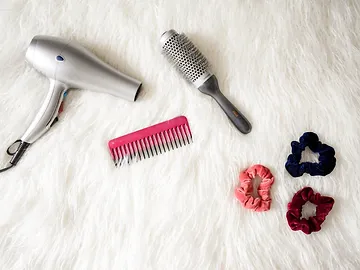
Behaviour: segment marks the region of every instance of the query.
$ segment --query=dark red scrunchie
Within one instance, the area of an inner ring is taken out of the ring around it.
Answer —
[[[288,223],[291,229],[295,231],[302,230],[306,234],[310,234],[314,232],[320,231],[321,225],[325,220],[326,217],[331,210],[334,204],[334,199],[326,196],[322,196],[318,193],[314,193],[313,189],[309,187],[306,187],[301,190],[297,192],[294,196],[292,200],[288,205],[288,211],[286,215]],[[301,218],[302,212],[302,206],[308,201],[316,205],[316,216],[313,216],[308,219]]]

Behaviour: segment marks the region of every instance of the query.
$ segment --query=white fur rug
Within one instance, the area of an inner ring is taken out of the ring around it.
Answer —
[[[0,79],[0,117],[1,165],[7,162],[6,148],[22,134],[31,122],[48,90],[48,80],[25,63],[25,51],[32,37],[38,34],[54,35],[77,40],[111,65],[143,82],[142,92],[135,103],[86,90],[70,92],[65,101],[65,110],[56,126],[30,148],[17,167],[0,175],[0,269],[278,269],[359,269],[360,234],[359,181],[356,171],[360,161],[359,91],[360,87],[360,4],[357,0],[320,1],[224,1],[206,0],[103,1],[99,0],[79,1],[62,0],[50,1],[2,0],[0,6]],[[160,53],[159,40],[162,33],[170,28],[186,33],[210,61],[224,94],[252,121],[253,129],[249,135],[243,135],[232,126],[215,102],[192,87],[177,73]],[[194,145],[121,169],[114,168],[106,147],[110,139],[179,115],[187,116],[194,135]],[[329,176],[292,178],[284,168],[292,140],[296,140],[306,131],[316,132],[322,141],[336,149],[337,166]],[[316,191],[334,198],[336,203],[319,232],[308,235],[290,230],[286,218],[287,205],[295,192],[305,186],[310,186]],[[240,170],[257,163],[270,167],[276,179],[271,191],[273,202],[269,212],[254,213],[242,207],[233,196]]]

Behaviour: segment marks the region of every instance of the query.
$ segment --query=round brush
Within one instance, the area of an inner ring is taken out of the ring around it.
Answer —
[[[214,74],[210,70],[208,61],[189,39],[183,34],[179,34],[174,30],[169,30],[162,35],[160,41],[163,52],[167,57],[185,77],[189,81],[193,83],[201,92],[214,98],[238,130],[245,134],[249,133],[251,130],[251,125],[241,112],[222,94],[218,85],[217,79]]]

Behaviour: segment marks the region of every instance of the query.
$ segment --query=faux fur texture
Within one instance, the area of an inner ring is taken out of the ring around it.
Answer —
[[[66,99],[65,110],[56,126],[32,146],[16,168],[0,175],[0,269],[284,269],[359,269],[360,235],[359,178],[356,172],[360,162],[359,90],[360,86],[360,3],[355,0],[280,1],[194,0],[111,1],[93,0],[86,1],[56,0],[52,1],[2,0],[0,8],[0,79],[0,140],[2,144],[1,165],[9,161],[4,150],[15,140],[19,138],[31,122],[48,90],[48,81],[25,63],[25,51],[32,37],[38,34],[55,35],[78,41],[119,70],[143,81],[143,90],[135,103],[86,90],[70,92]],[[243,135],[234,129],[215,102],[195,89],[185,81],[160,53],[159,40],[161,34],[171,28],[186,33],[210,61],[224,93],[253,123],[251,134]],[[194,135],[194,145],[121,169],[114,168],[106,147],[107,140],[179,115],[187,115]],[[335,170],[329,176],[292,178],[284,168],[291,140],[296,140],[306,131],[312,131],[318,134],[321,141],[335,147],[337,162]],[[316,192],[335,198],[335,203],[320,232],[309,235],[293,231],[288,227],[286,217],[287,205],[296,191],[308,185]],[[269,212],[255,213],[243,208],[234,198],[239,171],[259,162],[270,168],[276,179],[271,191],[272,206]]]

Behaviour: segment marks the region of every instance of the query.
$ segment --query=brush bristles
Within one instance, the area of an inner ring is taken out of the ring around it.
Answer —
[[[137,141],[132,142],[113,149],[111,150],[113,155],[115,165],[120,167],[124,165],[129,164],[140,161],[144,159],[150,158],[154,156],[162,154],[175,149],[192,143],[192,136],[190,131],[187,125],[183,125],[175,128],[158,133]]]
[[[177,68],[190,82],[194,83],[203,75],[208,72],[209,64],[207,60],[203,55],[189,39],[183,34],[178,34],[176,33],[169,38],[162,46],[163,52],[167,57]]]

